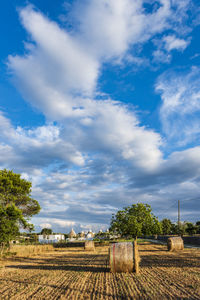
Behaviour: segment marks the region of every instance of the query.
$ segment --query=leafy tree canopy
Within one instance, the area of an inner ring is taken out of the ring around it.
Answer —
[[[116,213],[117,214],[112,216],[110,230],[120,233],[122,235],[131,235],[135,237],[141,235],[160,234],[161,232],[161,226],[157,218],[153,215],[152,210],[150,205],[146,204],[139,203],[137,204],[133,204],[132,206],[126,207],[122,210],[120,210]]]
[[[45,235],[52,234],[52,229],[48,228],[44,228],[41,230],[41,234]]]
[[[7,246],[8,246],[9,242],[13,239],[18,235],[19,235],[19,223],[23,224],[24,229],[25,228],[30,227],[30,226],[25,219],[22,214],[21,210],[16,207],[15,204],[8,204],[6,207],[0,206],[0,245]]]
[[[16,174],[12,171],[11,171],[4,169],[5,170],[0,170],[0,206],[1,204],[4,208],[5,207],[9,204],[13,203],[19,209],[20,209],[24,217],[30,217],[36,214],[40,211],[40,206],[37,200],[31,198],[31,189],[32,183],[24,179],[22,179],[20,174]]]
[[[162,229],[162,233],[167,235],[172,233],[172,224],[171,220],[170,220],[166,218],[162,220],[161,223]]]
[[[196,233],[199,234],[200,234],[200,221],[197,221],[196,224],[197,229]]]
[[[196,234],[198,230],[198,226],[196,226],[192,223],[191,222],[187,222],[186,225],[186,230],[185,228],[186,232],[187,233],[191,235]]]
[[[20,227],[25,228],[23,229],[33,230],[34,226],[28,222],[29,218],[34,215],[38,213],[40,209],[40,205],[35,199],[31,198],[31,182],[21,178],[21,174],[16,174],[11,171],[5,169],[0,171],[0,255],[8,247],[11,240],[15,239],[19,232]]]

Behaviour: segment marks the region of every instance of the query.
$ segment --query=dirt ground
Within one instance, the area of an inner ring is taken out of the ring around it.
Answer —
[[[170,253],[166,251],[166,246],[143,243],[139,245],[139,251],[141,256],[140,273],[137,275],[133,273],[129,274],[124,273],[118,274],[114,274],[110,273],[107,263],[108,255],[108,247],[98,247],[95,252],[86,252],[80,248],[71,248],[59,249],[37,256],[26,258],[19,257],[11,258],[3,263],[4,266],[0,268],[0,299],[11,299],[15,300],[30,299],[116,299],[196,299],[200,300],[200,250],[188,249],[178,253]]]

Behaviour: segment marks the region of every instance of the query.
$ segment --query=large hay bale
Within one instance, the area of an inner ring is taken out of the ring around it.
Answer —
[[[183,240],[181,237],[170,237],[169,239],[168,237],[167,244],[168,251],[175,251],[182,250],[184,249],[184,245]]]
[[[138,251],[137,243],[135,240],[132,244],[132,242],[126,242],[116,243],[111,245],[109,251],[109,257],[111,272],[115,273],[116,272],[134,272],[138,273],[139,271],[139,265],[140,259]]]
[[[87,240],[86,242],[85,240],[85,244],[84,249],[88,251],[94,251],[95,249],[94,241]]]

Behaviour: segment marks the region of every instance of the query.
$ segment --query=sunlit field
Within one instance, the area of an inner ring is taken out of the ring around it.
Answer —
[[[45,245],[16,245],[12,246],[11,251],[12,254],[13,252],[16,256],[21,257],[27,257],[36,255],[41,254],[45,252],[46,254],[46,252],[54,249],[52,244],[49,244]]]
[[[181,252],[168,252],[165,245],[155,245],[145,242],[139,243],[139,250],[141,257],[140,272],[137,276],[135,273],[126,273],[112,274],[109,269],[108,258],[108,246],[101,247],[97,247],[95,252],[87,252],[80,248],[70,248],[54,249],[49,245],[38,247],[38,249],[43,248],[40,253],[32,249],[32,255],[30,246],[15,246],[12,250],[21,249],[22,252],[1,262],[0,277],[0,299],[103,299],[200,299],[200,251],[196,249],[186,249]]]

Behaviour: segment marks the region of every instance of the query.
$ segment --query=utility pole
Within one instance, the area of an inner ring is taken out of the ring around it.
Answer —
[[[180,233],[180,200],[178,200],[178,225],[179,235]]]

